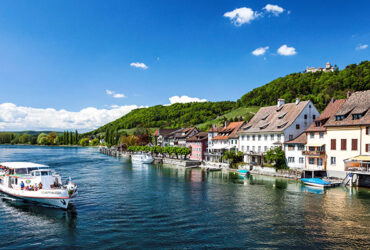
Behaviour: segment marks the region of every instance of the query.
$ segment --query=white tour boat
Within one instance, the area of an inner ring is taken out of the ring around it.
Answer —
[[[131,157],[131,159],[133,162],[149,164],[153,162],[154,161],[153,157],[149,154],[133,154]]]
[[[65,209],[67,208],[72,198],[76,197],[78,193],[76,184],[73,184],[70,177],[68,184],[62,184],[61,176],[57,174],[47,166],[39,164],[27,162],[5,162],[0,164],[0,190],[10,196],[25,200],[54,206]]]

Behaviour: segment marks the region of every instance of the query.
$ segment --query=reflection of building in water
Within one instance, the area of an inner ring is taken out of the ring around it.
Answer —
[[[306,195],[302,210],[304,214],[303,221],[303,225],[306,231],[315,233],[306,235],[313,238],[307,240],[313,243],[311,244],[318,246],[331,244],[346,245],[356,245],[356,248],[362,248],[369,244],[368,231],[364,230],[365,228],[369,228],[370,224],[368,220],[363,219],[368,216],[368,208],[364,202],[341,188],[333,188],[325,190],[324,194]]]

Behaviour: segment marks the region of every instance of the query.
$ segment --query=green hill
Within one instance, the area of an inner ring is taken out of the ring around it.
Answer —
[[[136,109],[116,120],[103,126],[96,130],[87,134],[97,134],[106,131],[107,129],[111,130],[124,129],[132,129],[137,127],[154,128],[164,127],[171,128],[176,128],[189,126],[206,122],[207,121],[215,119],[220,116],[235,109],[235,102],[226,101],[222,102],[214,102],[192,103],[186,103],[184,104],[178,103],[167,106],[159,105],[147,108]]]
[[[143,108],[134,110],[122,117],[86,135],[93,134],[104,133],[107,129],[123,131],[129,133],[133,133],[136,127],[142,127],[155,129],[161,127],[176,128],[195,125],[204,130],[208,128],[213,124],[222,124],[224,117],[230,120],[242,117],[248,121],[254,113],[258,111],[258,107],[267,106],[276,104],[277,99],[282,98],[289,102],[293,102],[297,96],[302,100],[312,100],[320,111],[324,109],[332,97],[337,98],[345,98],[347,91],[357,91],[370,89],[370,61],[364,61],[357,65],[355,64],[348,65],[345,69],[341,70],[336,69],[334,72],[298,73],[289,74],[288,76],[278,78],[260,87],[254,89],[240,98],[236,103],[228,101],[224,102],[215,102],[176,104],[165,106],[160,105],[147,108]]]
[[[237,101],[238,106],[248,107],[249,106],[263,106],[274,105],[278,98],[282,98],[289,102],[293,102],[297,96],[302,100],[312,100],[317,108],[321,111],[324,109],[332,97],[337,98],[345,98],[347,91],[357,91],[370,89],[370,61],[363,61],[358,65],[354,64],[348,65],[345,69],[341,70],[336,69],[334,72],[298,73],[291,74],[274,80],[267,84],[255,89],[244,95]]]

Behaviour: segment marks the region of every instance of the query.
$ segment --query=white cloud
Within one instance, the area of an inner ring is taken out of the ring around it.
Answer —
[[[252,53],[253,55],[258,56],[264,55],[265,53],[269,48],[269,46],[265,46],[267,47],[262,47],[255,49]]]
[[[284,9],[281,7],[277,5],[268,4],[263,8],[266,12],[270,12],[274,15],[277,16],[283,12],[284,12]]]
[[[356,50],[363,50],[367,48],[368,46],[368,44],[359,44],[356,48]]]
[[[51,108],[45,108],[47,109],[18,106],[12,103],[4,103],[0,105],[0,129],[8,131],[25,130],[65,130],[69,129],[72,130],[77,129],[82,132],[90,131],[110,122],[115,120],[128,113],[132,110],[140,107],[136,105],[117,106],[117,105],[112,106],[111,109],[100,109],[93,107],[84,108],[79,111],[75,112],[64,110],[65,109],[58,110]]]
[[[148,69],[148,66],[143,63],[139,62],[132,62],[134,63],[130,63],[131,68],[132,67],[144,69]]]
[[[106,90],[106,94],[109,95],[110,95],[114,98],[124,98],[127,97],[123,94],[117,93],[113,91],[109,90]]]
[[[285,56],[291,56],[296,54],[297,53],[294,47],[289,47],[285,44],[286,45],[282,45],[277,51],[278,54]]]
[[[170,104],[178,103],[182,103],[199,102],[207,102],[207,100],[206,99],[202,99],[195,97],[184,96],[186,95],[182,96],[173,96],[169,98]]]
[[[226,17],[230,19],[236,26],[239,26],[246,23],[250,23],[251,21],[255,19],[260,15],[257,11],[253,11],[251,8],[243,7],[235,9],[232,11],[224,13],[224,17]]]

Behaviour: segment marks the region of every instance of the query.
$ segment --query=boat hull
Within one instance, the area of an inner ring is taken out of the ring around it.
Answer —
[[[330,187],[330,185],[318,184],[317,183],[303,182],[304,184],[310,186],[320,188]]]

